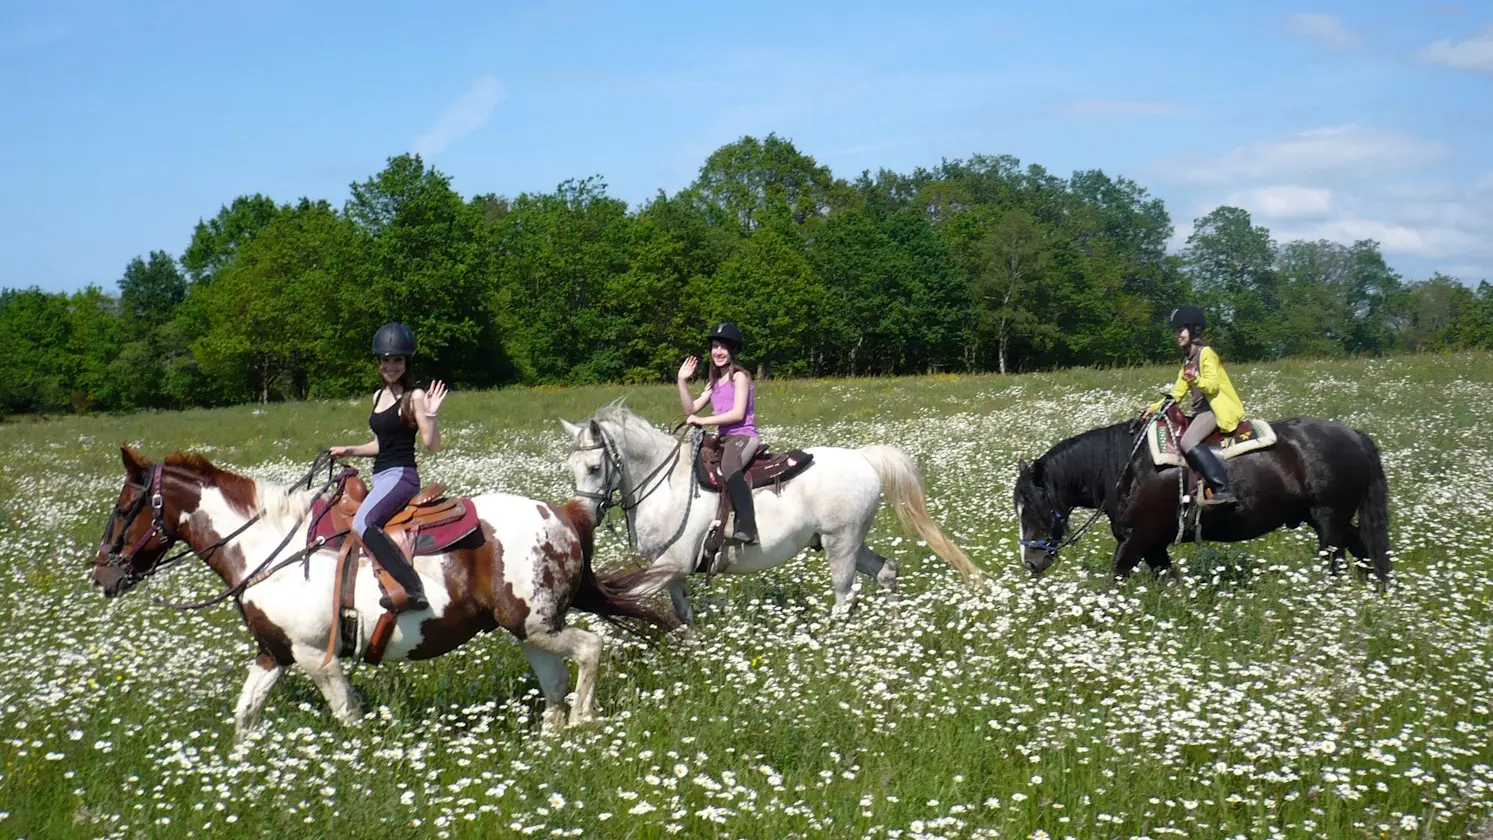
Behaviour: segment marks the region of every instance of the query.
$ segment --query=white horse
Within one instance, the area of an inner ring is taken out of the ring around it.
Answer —
[[[780,493],[764,487],[753,491],[759,543],[748,545],[726,542],[724,573],[745,573],[771,569],[808,547],[822,547],[828,562],[835,601],[832,616],[848,615],[856,603],[852,585],[857,570],[873,578],[895,599],[897,584],[897,564],[872,550],[865,541],[884,493],[906,530],[919,534],[933,551],[966,577],[979,577],[981,572],[941,531],[926,512],[923,479],[913,460],[892,446],[873,444],[854,449],[822,446],[806,448],[814,463],[782,486]],[[689,447],[616,402],[602,408],[580,425],[560,420],[573,442],[568,461],[574,475],[577,496],[591,501],[598,523],[613,504],[624,509],[630,534],[640,553],[653,561],[646,569],[615,579],[618,589],[641,598],[667,587],[679,620],[692,627],[694,620],[682,583],[697,568],[700,551],[717,511],[718,494],[699,489]]]
[[[99,547],[92,580],[106,597],[116,597],[177,560],[164,557],[174,544],[183,543],[223,579],[259,649],[237,703],[234,732],[240,737],[255,725],[270,692],[289,664],[306,669],[340,722],[356,725],[364,715],[337,658],[326,656],[333,621],[336,553],[327,547],[313,552],[304,567],[297,557],[307,540],[302,524],[316,492],[279,487],[222,470],[196,454],[174,454],[154,465],[129,448],[122,448],[125,481]],[[591,568],[593,522],[585,505],[573,502],[560,507],[516,495],[492,493],[473,497],[482,540],[462,540],[440,553],[416,556],[414,564],[428,598],[429,609],[401,613],[383,655],[384,660],[420,660],[442,655],[480,634],[503,627],[518,639],[544,694],[543,730],[552,734],[564,728],[569,674],[564,659],[577,662],[576,693],[569,720],[572,725],[590,721],[603,641],[596,634],[564,624],[570,608],[672,628],[673,618],[615,590]],[[357,650],[364,650],[381,613],[380,591],[366,556],[356,571]]]

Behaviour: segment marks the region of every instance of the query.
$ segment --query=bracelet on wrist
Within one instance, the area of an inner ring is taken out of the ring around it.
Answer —
[[[424,412],[425,416],[428,418],[436,418],[439,414],[436,412]]]

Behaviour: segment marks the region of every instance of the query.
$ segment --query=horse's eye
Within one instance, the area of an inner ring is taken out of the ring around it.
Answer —
[[[600,465],[589,465],[587,468],[588,473],[594,475],[600,472]]]

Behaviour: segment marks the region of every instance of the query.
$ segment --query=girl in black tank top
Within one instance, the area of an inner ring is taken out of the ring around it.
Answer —
[[[373,474],[392,467],[416,468],[415,450],[414,446],[417,428],[408,424],[402,415],[402,399],[395,399],[388,408],[381,412],[376,409],[383,390],[375,397],[374,406],[369,419],[369,427],[374,433],[378,448],[372,467]]]
[[[375,440],[362,445],[329,447],[333,459],[354,456],[373,457],[371,489],[360,505],[353,524],[363,544],[407,592],[409,610],[427,609],[420,577],[383,530],[383,525],[418,492],[420,484],[415,455],[415,443],[417,432],[428,451],[437,452],[441,447],[437,416],[447,391],[440,380],[433,383],[428,391],[415,388],[409,362],[415,351],[414,335],[404,325],[394,322],[380,328],[372,342],[383,386],[376,394],[368,423]],[[390,404],[380,411],[379,405],[386,390],[391,398]],[[387,597],[380,600],[385,609],[393,609]]]

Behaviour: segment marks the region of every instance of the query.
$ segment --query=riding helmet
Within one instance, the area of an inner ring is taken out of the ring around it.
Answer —
[[[1191,305],[1185,305],[1174,308],[1170,316],[1169,323],[1172,330],[1177,331],[1184,328],[1192,328],[1196,331],[1200,331],[1206,327],[1206,319],[1204,311],[1199,307]]]
[[[721,341],[731,345],[734,352],[739,352],[744,341],[742,332],[736,325],[728,322],[722,322],[717,324],[710,330],[709,337],[710,342]]]
[[[375,355],[380,356],[414,356],[416,352],[416,342],[412,331],[402,323],[395,321],[386,324],[379,328],[373,339],[372,347]]]

